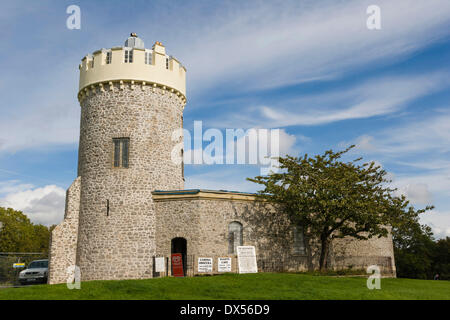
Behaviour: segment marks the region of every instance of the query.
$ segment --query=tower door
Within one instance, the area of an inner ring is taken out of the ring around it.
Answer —
[[[180,253],[182,254],[183,266],[183,271],[186,276],[186,260],[187,250],[187,241],[185,238],[177,237],[178,238],[173,238],[171,241],[171,252],[172,254],[176,253]]]

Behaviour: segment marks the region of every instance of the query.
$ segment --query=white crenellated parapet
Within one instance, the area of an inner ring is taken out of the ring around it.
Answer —
[[[186,70],[177,59],[166,55],[165,48],[160,42],[156,42],[153,46],[152,50],[146,49],[126,47],[114,47],[110,49],[103,49],[95,51],[92,55],[88,55],[84,57],[79,67],[80,71],[79,90],[78,99],[98,87],[102,90],[106,90],[112,88],[112,83],[119,82],[121,87],[126,84],[132,88],[141,87],[144,91],[147,86],[154,88],[160,87],[186,100]],[[132,61],[126,62],[126,55],[129,56],[131,51]]]

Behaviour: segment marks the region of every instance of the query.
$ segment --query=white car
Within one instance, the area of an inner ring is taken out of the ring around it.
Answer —
[[[19,280],[20,284],[39,283],[46,283],[48,276],[48,259],[41,260],[37,260],[33,261],[29,264],[27,268],[19,273]]]

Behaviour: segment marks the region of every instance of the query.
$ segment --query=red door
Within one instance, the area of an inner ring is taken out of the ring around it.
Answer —
[[[175,277],[182,277],[184,276],[183,267],[183,261],[182,254],[180,253],[175,253],[171,255],[172,269],[172,275]]]

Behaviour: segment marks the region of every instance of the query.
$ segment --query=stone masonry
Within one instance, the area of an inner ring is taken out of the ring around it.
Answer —
[[[64,221],[53,230],[51,237],[49,283],[61,283],[67,280],[67,268],[76,265],[81,269],[81,280],[137,279],[153,277],[153,257],[157,255],[171,256],[173,238],[185,238],[187,245],[187,254],[200,257],[234,257],[232,271],[236,272],[236,256],[229,252],[229,224],[236,221],[243,226],[243,244],[256,246],[257,255],[274,259],[288,259],[290,271],[312,270],[318,267],[318,248],[315,239],[307,239],[305,253],[294,252],[294,230],[286,216],[266,203],[255,201],[254,195],[235,192],[200,190],[184,192],[183,162],[172,161],[173,155],[182,156],[183,139],[172,134],[183,127],[183,111],[185,104],[185,68],[174,58],[166,55],[164,46],[157,41],[152,50],[144,49],[142,41],[138,41],[135,34],[126,41],[126,46],[99,50],[84,58],[80,67],[80,88],[78,96],[81,107],[80,135],[78,161],[78,177],[67,191]],[[392,240],[390,237],[363,241],[344,239],[333,242],[328,265],[338,268],[375,264],[379,261],[386,261],[384,272],[395,276]],[[114,166],[114,141],[117,137],[129,139],[129,159],[127,167]],[[134,52],[132,61],[128,60],[130,50]],[[138,43],[139,47],[126,47]]]
[[[153,196],[157,215],[156,232],[157,254],[166,256],[170,256],[171,250],[171,239],[180,237],[187,240],[187,254],[200,257],[218,257],[237,257],[228,253],[228,227],[230,223],[235,221],[241,223],[243,227],[243,245],[255,246],[258,256],[267,259],[289,261],[287,271],[303,271],[319,269],[319,243],[313,239],[305,239],[306,250],[304,254],[295,254],[294,249],[293,227],[286,216],[269,204],[253,200],[255,196],[249,195],[241,195],[239,199],[233,199],[234,192],[226,193],[222,191],[199,190],[197,195],[186,197],[169,196],[177,191],[167,191],[168,196],[161,197],[165,192],[155,192]],[[393,248],[391,234],[387,237],[373,238],[366,241],[349,238],[337,239],[333,241],[328,260],[328,264],[331,268],[340,269],[355,267],[366,267],[373,264],[382,266],[383,275],[395,276],[395,266],[393,258]],[[214,194],[211,198],[202,198],[202,193]]]
[[[52,231],[51,238],[49,273],[48,282],[51,284],[65,282],[67,278],[67,268],[76,264],[76,255],[78,235],[79,214],[81,183],[81,177],[78,177],[69,188],[66,193],[65,214],[64,221],[60,224]]]
[[[183,189],[182,165],[171,162],[171,152],[177,142],[172,141],[172,132],[181,127],[183,103],[179,97],[162,89],[122,87],[118,85],[109,90],[93,92],[81,101],[81,125],[79,155],[79,173],[83,178],[81,193],[79,240],[77,255],[77,263],[80,267],[83,280],[104,279],[144,278],[151,277],[149,269],[155,250],[155,215],[151,192],[156,189]],[[130,137],[129,168],[113,168],[113,138]],[[109,201],[109,214],[107,214],[107,201]]]

